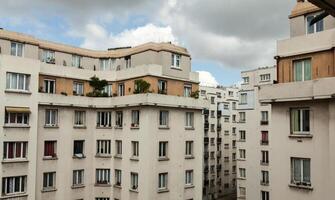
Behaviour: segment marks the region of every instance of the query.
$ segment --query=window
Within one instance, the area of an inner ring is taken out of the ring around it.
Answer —
[[[84,170],[82,169],[80,170],[73,170],[73,186],[84,185]]]
[[[29,112],[26,112],[24,113],[20,111],[21,112],[13,111],[15,110],[11,111],[10,112],[7,108],[9,107],[6,108],[5,117],[5,125],[14,126],[28,126],[29,124]]]
[[[168,187],[168,173],[159,173],[158,180],[158,189],[161,190],[166,190]]]
[[[211,124],[210,128],[211,132],[215,132],[215,124]]]
[[[111,121],[112,116],[112,112],[97,112],[97,127],[111,127],[112,125]]]
[[[108,197],[99,197],[95,198],[95,200],[110,200],[110,198]],[[116,198],[115,200],[117,200]]]
[[[232,127],[232,134],[235,135],[236,133],[236,127]]]
[[[269,74],[264,74],[260,75],[260,80],[261,82],[270,81],[271,77],[271,75]]]
[[[232,148],[236,148],[236,140],[232,140]]]
[[[97,140],[97,155],[100,156],[109,156],[111,153],[111,141],[109,140]]]
[[[261,111],[261,122],[268,122],[268,111]]]
[[[248,84],[249,82],[249,77],[242,77],[243,81],[243,84]]]
[[[110,169],[96,169],[96,184],[110,184]]]
[[[105,86],[102,92],[108,97],[112,97],[113,96],[112,91],[112,84],[109,84]]]
[[[159,126],[164,127],[168,127],[169,117],[169,112],[167,111],[160,111],[159,114]]]
[[[81,82],[73,82],[73,95],[83,96],[84,94],[84,84]]]
[[[188,85],[184,85],[184,97],[190,97],[192,92],[192,85],[190,85],[186,84]]]
[[[229,110],[229,104],[224,104],[224,110]]]
[[[236,115],[234,113],[232,116],[232,122],[236,122]]]
[[[232,109],[235,110],[236,110],[236,102],[232,102]]]
[[[299,81],[304,81],[311,80],[312,76],[311,75],[311,59],[306,59],[302,60],[294,61],[294,81],[298,82]]]
[[[311,21],[319,14],[313,14],[315,15],[310,15],[306,16],[306,27],[307,31],[306,29],[307,34],[311,34],[323,31],[324,29],[324,20],[322,19],[320,20],[316,23],[312,25],[311,26]]]
[[[267,191],[261,191],[261,200],[269,200],[269,192]]]
[[[125,59],[126,65],[126,69],[131,68],[131,56],[126,56]]]
[[[210,140],[211,146],[215,146],[215,138],[210,138]]]
[[[309,186],[311,185],[310,170],[310,159],[300,158],[291,158],[291,183],[293,184],[300,185]]]
[[[239,187],[239,193],[240,197],[245,197],[246,195],[246,188],[244,187]]]
[[[44,157],[49,158],[56,158],[57,156],[56,151],[57,153],[56,148],[57,142],[55,141],[45,141],[44,144]]]
[[[131,178],[131,190],[137,190],[138,188],[138,173],[131,172],[130,176]]]
[[[118,83],[118,96],[124,96],[125,94],[125,90],[124,83],[120,83],[119,85]]]
[[[110,59],[100,59],[100,70],[103,71],[110,70]]]
[[[268,136],[268,131],[261,131],[261,144],[263,145],[267,145],[269,143]]]
[[[239,131],[240,135],[240,141],[245,141],[246,139],[246,131],[245,130],[241,130]]]
[[[11,43],[11,55],[14,56],[23,57],[24,51],[24,45],[22,43],[12,42]]]
[[[3,145],[4,143],[3,159],[6,160],[21,159],[25,159],[27,158],[27,154],[28,142],[4,142]]]
[[[58,125],[58,110],[54,109],[46,109],[45,112],[45,126],[50,126],[54,127]]]
[[[6,77],[6,89],[10,90],[25,91],[29,91],[29,89],[30,75],[25,74],[15,73],[7,72]]]
[[[75,111],[74,114],[74,126],[77,127],[83,127],[85,124],[85,120],[86,112],[84,111]]]
[[[231,98],[232,97],[234,96],[234,92],[233,91],[229,91],[228,94]]]
[[[168,142],[159,142],[159,158],[167,158],[168,156]]]
[[[269,162],[269,152],[267,151],[261,151],[261,159],[262,157],[261,162],[263,164],[268,164]]]
[[[213,109],[211,112],[211,118],[215,118],[215,111]]]
[[[185,127],[189,128],[193,128],[194,126],[194,113],[192,112],[186,112],[186,118],[185,123],[186,121],[185,126]]]
[[[82,68],[81,65],[81,61],[82,57],[77,55],[72,55],[72,65],[73,67]]]
[[[261,183],[264,184],[269,184],[269,172],[267,171],[263,171],[262,169],[261,174]]]
[[[242,123],[246,122],[246,113],[244,112],[239,112],[239,117],[240,121],[239,119],[240,123]]]
[[[240,157],[239,155],[240,159],[245,159],[246,157],[246,150],[244,149],[239,149],[239,151]]]
[[[229,122],[229,117],[224,117],[224,122]]]
[[[122,171],[118,169],[115,169],[115,185],[117,186],[121,186],[122,182]]]
[[[215,104],[215,97],[211,97],[211,104]]]
[[[116,114],[116,120],[115,124],[117,128],[122,128],[123,126],[123,112],[121,111],[117,111]]]
[[[185,175],[185,185],[189,186],[193,185],[193,170],[186,170]]]
[[[294,134],[309,134],[310,132],[310,110],[308,109],[292,109],[290,110],[291,114],[291,133]]]
[[[139,110],[132,110],[132,117],[131,121],[132,119],[131,127],[139,127],[140,112]]]
[[[74,142],[74,146],[73,153],[74,157],[83,158],[84,156],[84,140],[75,140]]]
[[[240,96],[240,104],[247,104],[247,93],[241,93]]]
[[[122,141],[121,140],[117,140],[115,141],[116,145],[116,155],[117,155],[121,156],[122,154]]]
[[[51,64],[55,64],[55,52],[53,51],[47,50],[43,50],[42,55],[42,62],[45,62]]]
[[[27,180],[27,176],[14,176],[12,177],[3,177],[2,180],[2,194],[5,195],[10,195],[18,193],[25,193],[26,191]]]
[[[194,142],[192,141],[186,141],[185,145],[186,144],[185,156],[186,155],[187,156],[191,156],[192,158],[193,154],[193,146]]]
[[[161,94],[167,94],[167,81],[163,80],[159,80],[158,83],[158,93]]]
[[[246,172],[245,168],[239,168],[240,176],[240,178],[246,178]]]
[[[171,66],[176,68],[180,68],[180,65],[181,55],[177,54],[172,54]]]
[[[139,142],[137,141],[133,141],[131,142],[132,146],[132,156],[134,157],[138,157],[139,155]]]
[[[50,190],[55,189],[56,185],[56,172],[45,172],[47,173],[43,173],[43,190]]]
[[[44,79],[43,85],[44,91],[42,92],[49,93],[55,93],[56,88],[55,85],[55,80],[49,79]]]
[[[201,90],[200,93],[201,96],[205,96],[206,94],[206,90]]]

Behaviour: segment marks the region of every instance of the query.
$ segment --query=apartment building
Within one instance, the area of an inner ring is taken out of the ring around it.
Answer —
[[[110,200],[161,199],[200,200],[202,196],[203,130],[204,130],[202,112],[205,103],[197,98],[199,87],[198,74],[191,71],[191,58],[186,49],[169,43],[149,43],[130,48],[119,48],[106,51],[94,51],[46,41],[22,34],[0,29],[0,89],[1,93],[0,104],[0,149],[2,160],[0,167],[0,184],[1,192],[0,199],[12,200],[49,200],[74,199]]]
[[[203,200],[224,199],[228,200],[231,199],[236,199],[236,119],[237,111],[236,109],[238,101],[238,88],[232,87],[208,87],[200,86],[200,98],[208,102],[208,106],[204,111],[204,175]]]
[[[237,125],[237,169],[237,195],[238,199],[248,199],[252,200],[257,199],[262,199],[261,196],[264,192],[269,192],[269,182],[271,175],[271,163],[269,163],[269,158],[272,143],[269,139],[269,135],[272,134],[268,125],[271,123],[271,106],[267,104],[265,105],[259,103],[259,87],[271,84],[276,80],[276,67],[264,67],[260,68],[241,72],[241,76],[243,81],[239,93],[239,101],[237,106],[238,110]]]
[[[272,107],[270,131],[271,154],[269,158],[271,168],[270,181],[270,194],[262,195],[262,200],[297,199],[312,200],[319,199],[334,200],[333,189],[335,182],[334,168],[335,164],[334,149],[334,141],[335,103],[334,99],[335,71],[334,47],[335,43],[335,19],[330,15],[322,19],[311,25],[311,21],[323,11],[307,1],[298,0],[289,18],[291,26],[291,35],[289,39],[281,40],[277,42],[277,84],[261,87],[259,94],[260,103],[269,103]]]

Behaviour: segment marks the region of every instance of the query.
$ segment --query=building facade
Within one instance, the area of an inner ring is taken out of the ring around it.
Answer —
[[[149,43],[131,48],[110,49],[106,51],[94,51],[40,40],[30,36],[4,30],[0,30],[0,89],[1,93],[0,104],[0,125],[0,153],[2,160],[0,167],[0,177],[1,199],[35,200],[86,199],[103,200],[132,199],[201,199],[202,195],[203,132],[204,128],[202,119],[203,101],[196,98],[199,89],[198,74],[191,72],[190,56],[186,49],[167,43]]]
[[[243,71],[242,70],[241,75],[243,81],[239,93],[237,126],[237,197],[239,199],[262,199],[261,194],[270,192],[269,185],[271,174],[271,163],[269,163],[269,158],[272,143],[269,139],[269,135],[272,134],[268,125],[271,123],[271,105],[264,105],[259,103],[259,87],[273,83],[276,78],[276,71],[275,67],[264,67],[253,70]]]
[[[204,177],[203,199],[209,200],[218,199],[236,199],[236,121],[238,97],[238,88],[230,87],[208,87],[200,86],[200,98],[208,102],[208,106],[204,112],[204,173],[203,177]]]
[[[261,87],[259,94],[261,103],[271,104],[272,109],[270,135],[271,149],[270,163],[271,167],[270,182],[270,195],[263,199],[267,200],[292,199],[300,199],[309,200],[322,199],[329,200],[334,199],[333,190],[335,183],[334,167],[335,163],[333,152],[334,135],[335,107],[334,95],[335,75],[334,43],[335,39],[335,19],[330,15],[312,25],[309,22],[321,13],[321,9],[306,1],[299,0],[290,15],[291,31],[291,38],[278,41],[277,46],[277,84]]]

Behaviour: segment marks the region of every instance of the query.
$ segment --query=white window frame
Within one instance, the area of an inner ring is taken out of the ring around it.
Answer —
[[[139,142],[137,141],[131,141],[132,151],[132,157],[139,157]]]
[[[194,141],[186,141],[185,144],[185,156],[188,156],[193,157],[194,151]]]
[[[55,94],[56,92],[56,80],[52,79],[44,79],[43,82],[44,93]]]
[[[121,186],[122,184],[122,170],[118,169],[115,169],[115,185],[117,186]]]
[[[185,84],[184,87],[184,97],[190,97],[192,93],[192,85],[190,84]]]
[[[134,172],[131,172],[130,175],[130,180],[131,178],[130,183],[131,183],[130,187],[131,185],[130,189],[133,190],[137,191],[138,189],[138,180],[139,176],[138,178],[138,173]]]
[[[112,84],[109,84],[105,86],[103,90],[104,93],[107,94],[108,97],[112,97],[113,96],[112,91]]]
[[[246,150],[244,149],[239,149],[239,153],[240,157],[239,155],[240,159],[246,159]]]
[[[70,66],[78,68],[82,68],[81,64],[82,58],[81,56],[77,55],[72,55],[72,65]]]
[[[80,169],[76,170],[73,170],[73,186],[79,186],[84,185],[84,169]]]
[[[292,184],[301,185],[311,186],[311,159],[307,158],[301,158],[291,157],[291,182]],[[294,164],[295,164],[294,160],[298,161],[298,162],[300,166],[300,180],[295,180],[295,175]],[[309,172],[306,172],[305,171],[304,165],[304,161],[308,161],[309,167]],[[309,175],[309,181],[304,181],[304,177],[306,173],[310,174]]]
[[[29,126],[29,119],[30,115],[29,113],[25,113],[7,112],[6,110],[5,115],[5,125],[10,126]],[[13,124],[11,121],[12,116],[15,120],[15,121]],[[19,121],[19,117],[23,118],[22,119],[21,123],[17,122]]]
[[[182,57],[180,54],[172,53],[172,61],[171,68],[180,68],[181,61],[181,57]]]
[[[111,140],[97,140],[96,145],[97,145],[96,148],[97,148],[96,155],[101,156],[110,156],[111,154]]]
[[[248,94],[246,93],[241,93],[240,96],[240,100],[239,104],[247,104],[248,102]]]
[[[194,112],[186,112],[185,115],[185,127],[188,128],[194,128]]]
[[[103,58],[99,60],[100,64],[100,71],[107,71],[111,69],[111,63],[109,58]]]
[[[106,185],[110,184],[110,169],[103,168],[100,168],[96,169],[96,184],[106,184]]]
[[[125,87],[124,83],[119,83],[118,86],[118,96],[125,96]]]
[[[120,128],[124,127],[123,126],[123,112],[121,111],[116,111],[115,114],[115,127]]]
[[[164,158],[168,158],[168,142],[166,141],[160,141],[159,144],[159,158],[164,159]]]
[[[159,113],[159,126],[162,127],[168,127],[169,125],[169,111],[165,110],[160,110]]]
[[[265,82],[270,81],[271,78],[271,74],[267,73],[269,74],[261,74],[260,76],[260,80],[261,82]]]
[[[112,127],[112,112],[110,111],[98,111],[97,114],[97,127],[100,128],[108,128]]]
[[[243,84],[249,84],[249,77],[242,77],[243,81]]]
[[[122,140],[117,140],[115,141],[116,155],[121,156],[122,154]]]
[[[44,190],[51,190],[56,188],[56,172],[47,172],[43,173],[43,191]],[[48,185],[45,185],[45,181],[46,181],[46,184]],[[52,176],[52,180],[50,180],[51,178]],[[46,178],[47,180],[44,180]]]
[[[307,135],[311,133],[311,110],[308,108],[294,108],[290,109],[290,116],[291,130],[292,134],[302,134]],[[292,127],[292,120],[293,120],[292,116],[292,112],[295,112],[293,111],[298,111],[300,116],[299,127],[299,131],[293,131],[294,127]],[[308,111],[309,113],[309,122],[308,128],[309,126],[309,131],[305,131],[303,130],[304,124],[304,120],[305,114],[304,116],[304,111]]]
[[[58,126],[58,110],[56,109],[46,109],[45,112],[45,126],[50,127],[54,127]]]
[[[82,82],[74,81],[73,84],[73,95],[82,96],[84,95],[84,83]]]
[[[325,23],[324,19],[322,19],[316,23],[312,25],[313,27],[313,32],[310,33],[309,30],[309,24],[308,19],[309,17],[313,17],[314,18],[320,14],[322,13],[319,12],[317,13],[311,14],[306,16],[305,19],[305,25],[306,31],[306,35],[311,34],[312,34],[324,31],[325,29]],[[322,23],[323,28],[322,29],[321,31],[317,31],[317,25],[318,23]]]
[[[55,64],[55,51],[47,50],[43,49],[42,52],[42,62],[48,63],[51,64]]]
[[[140,124],[140,111],[138,110],[132,110],[131,113],[131,127],[136,128],[138,128]]]
[[[74,140],[73,143],[74,147],[73,145],[73,157],[74,156],[78,158],[84,158],[85,143],[85,140]],[[77,143],[77,142],[82,144],[82,146],[81,153],[76,153],[74,152],[75,150],[75,143]]]
[[[3,195],[8,195],[21,194],[26,193],[27,183],[27,176],[13,176],[11,177],[3,177],[2,180],[3,185],[2,186],[2,191],[4,191]],[[15,187],[17,179],[18,179],[19,183],[19,187],[17,191],[14,190],[16,189]]]
[[[185,185],[188,186],[192,186],[193,184],[193,176],[194,178],[193,172],[194,174],[193,170],[186,170],[185,173]]]
[[[24,57],[24,46],[26,46],[22,43],[16,42],[11,42],[11,55],[14,56],[20,57]],[[19,51],[20,47],[21,49],[21,55],[19,55],[20,52]],[[14,53],[13,50],[13,44],[14,46]]]
[[[167,190],[168,188],[168,173],[166,172],[162,173],[159,173],[158,178],[158,190]]]
[[[4,147],[3,158],[5,160],[18,160],[27,159],[28,149],[28,142],[24,141],[4,141],[3,143]],[[13,158],[9,158],[9,156],[10,146],[12,146]],[[17,149],[18,147],[20,151],[20,155],[18,157],[17,154]],[[13,145],[10,145],[11,143]]]
[[[6,75],[6,90],[19,91],[25,92],[29,92],[30,76],[31,75],[19,73],[7,72]],[[22,89],[21,87],[22,85]]]
[[[239,174],[240,178],[246,178],[246,169],[244,168],[239,168]]]
[[[86,111],[76,110],[74,112],[74,126],[77,127],[85,127],[86,121]]]

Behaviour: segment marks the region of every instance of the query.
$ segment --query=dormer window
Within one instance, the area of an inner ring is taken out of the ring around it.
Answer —
[[[171,66],[174,68],[180,68],[180,63],[181,55],[179,54],[172,54],[172,61],[171,59],[172,63]]]
[[[306,32],[307,34],[311,34],[323,31],[324,29],[324,20],[322,19],[315,23],[311,25],[310,26],[311,21],[319,14],[314,14],[306,16]]]

